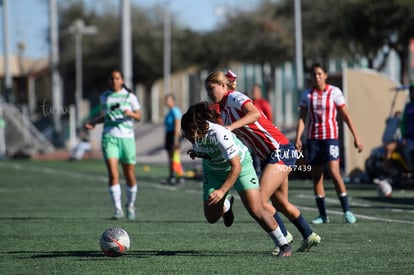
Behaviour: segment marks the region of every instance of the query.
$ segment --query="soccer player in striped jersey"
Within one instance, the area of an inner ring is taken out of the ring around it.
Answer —
[[[125,206],[128,219],[135,219],[135,203],[137,192],[137,185],[135,175],[136,153],[135,135],[134,133],[133,122],[141,120],[141,107],[136,96],[125,87],[123,75],[121,71],[117,70],[112,70],[109,77],[109,89],[100,95],[101,106],[103,111],[101,115],[93,119],[84,125],[86,129],[93,129],[97,123],[103,123],[102,144],[102,149],[108,174],[109,193],[114,207],[113,219],[119,219],[124,216],[121,199],[121,187],[120,187],[118,166],[120,162],[126,181],[126,188],[127,202]]]
[[[295,146],[297,150],[302,151],[302,145],[301,138],[305,129],[307,115],[309,114],[309,123],[307,126],[307,135],[308,161],[311,166],[315,199],[320,214],[311,222],[317,224],[328,223],[329,219],[326,211],[324,183],[324,165],[327,163],[335,188],[338,197],[342,207],[344,215],[344,220],[348,223],[356,223],[356,218],[351,211],[349,205],[346,187],[340,173],[339,156],[338,126],[336,116],[338,111],[341,113],[343,120],[347,125],[353,136],[355,148],[360,152],[363,150],[363,145],[359,139],[346,106],[346,102],[341,90],[337,87],[326,83],[328,75],[324,67],[318,63],[314,63],[311,68],[311,76],[313,84],[312,88],[304,92],[299,104],[300,108],[300,113],[297,125]]]
[[[265,207],[275,215],[275,208],[269,203],[269,199],[271,199],[277,210],[281,212],[294,224],[304,238],[298,251],[303,252],[320,243],[321,238],[311,229],[309,225],[302,216],[298,208],[289,202],[288,197],[288,175],[296,161],[296,151],[293,145],[275,125],[259,110],[254,105],[251,99],[247,96],[239,91],[228,89],[227,84],[227,79],[224,73],[220,71],[212,71],[205,80],[205,86],[209,98],[215,103],[219,103],[222,118],[226,128],[232,131],[265,162],[264,168],[261,175],[260,180],[262,202]],[[277,254],[277,247],[273,253]]]

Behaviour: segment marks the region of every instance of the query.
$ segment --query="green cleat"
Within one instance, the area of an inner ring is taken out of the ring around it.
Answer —
[[[292,235],[288,230],[287,233],[285,237],[289,244],[293,242],[293,236]]]
[[[346,223],[350,223],[351,224],[355,223],[357,219],[356,218],[351,211],[346,211],[344,214],[344,221],[345,219]]]
[[[300,252],[308,252],[311,247],[316,246],[321,242],[321,237],[315,233],[314,232],[305,240],[303,240],[300,247],[297,251]]]
[[[126,207],[127,219],[130,220],[134,220],[136,217],[135,211],[135,207],[133,206],[128,206]]]
[[[124,214],[122,209],[115,209],[114,213],[112,217],[112,219],[116,220],[120,219],[124,217]]]
[[[312,220],[312,224],[318,224],[329,223],[329,219],[328,216],[321,216],[323,215],[319,216]]]

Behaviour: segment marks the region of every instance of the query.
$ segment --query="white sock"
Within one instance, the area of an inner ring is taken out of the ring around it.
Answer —
[[[228,200],[228,196],[224,201],[223,210],[224,208],[223,213],[227,213],[225,212],[229,211],[231,204],[229,198]]]
[[[280,227],[278,227],[273,231],[268,233],[270,237],[274,242],[277,247],[280,247],[284,245],[288,244],[288,243],[285,237],[280,229]]]
[[[136,199],[138,186],[136,185],[135,185],[132,187],[131,187],[127,185],[126,184],[126,188],[127,202],[128,207],[134,207]]]
[[[113,204],[116,209],[122,209],[121,196],[121,188],[119,183],[114,185],[113,185],[109,187],[109,191]]]

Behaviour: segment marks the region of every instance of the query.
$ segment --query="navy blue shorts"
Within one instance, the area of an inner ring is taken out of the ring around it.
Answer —
[[[271,152],[268,157],[264,162],[263,165],[270,164],[284,164],[290,167],[294,166],[298,157],[297,151],[296,150],[292,143],[287,143],[289,144],[281,145],[280,144],[279,149],[276,150]]]
[[[339,148],[339,140],[335,139],[320,140],[310,139],[307,144],[308,152],[308,161],[310,165],[322,165],[330,161],[335,160],[339,160],[340,155]]]
[[[175,133],[173,131],[171,132],[166,132],[165,139],[165,143],[164,148],[168,151],[172,151],[174,149],[174,145],[175,139],[174,141],[175,136],[174,138]]]

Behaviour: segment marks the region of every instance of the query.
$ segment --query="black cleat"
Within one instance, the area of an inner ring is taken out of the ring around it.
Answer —
[[[230,227],[233,223],[234,219],[234,215],[232,210],[232,206],[234,201],[234,197],[232,195],[228,195],[226,199],[228,199],[230,202],[230,207],[228,211],[224,213],[223,214],[223,218],[224,224],[226,227]]]

